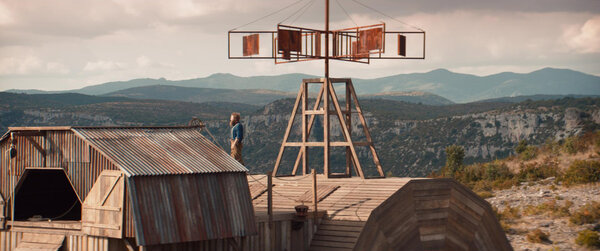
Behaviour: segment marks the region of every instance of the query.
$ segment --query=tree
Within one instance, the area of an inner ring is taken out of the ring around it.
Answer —
[[[445,148],[446,155],[446,164],[442,170],[442,175],[452,177],[454,177],[457,172],[463,169],[463,162],[465,153],[464,152],[464,147],[456,145],[452,145]]]
[[[527,141],[523,139],[524,140],[519,141],[519,142],[516,148],[515,149],[515,150],[517,154],[521,154],[523,152],[527,150],[528,145]]]

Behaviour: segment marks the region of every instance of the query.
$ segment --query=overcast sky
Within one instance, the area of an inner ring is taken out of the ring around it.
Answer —
[[[215,73],[230,73],[241,76],[270,75],[296,72],[323,75],[323,62],[307,62],[277,65],[271,60],[227,60],[227,31],[276,11],[298,0],[172,0],[164,1],[136,0],[0,0],[0,91],[13,88],[52,90],[72,89],[100,83],[138,78],[164,78],[173,80],[205,77]],[[332,63],[331,76],[339,77],[372,78],[402,73],[425,72],[439,68],[446,68],[452,71],[480,75],[509,71],[525,73],[545,67],[568,68],[600,76],[600,0],[401,0],[357,0],[385,13],[393,19],[359,5],[353,0],[331,0],[333,29],[368,24],[384,21],[389,29],[413,29],[396,20],[422,28],[427,32],[427,58],[423,60],[393,60],[373,62],[369,65],[343,62]],[[283,11],[240,29],[257,29],[274,30],[277,23],[291,16],[284,23],[323,29],[323,0],[304,0]]]

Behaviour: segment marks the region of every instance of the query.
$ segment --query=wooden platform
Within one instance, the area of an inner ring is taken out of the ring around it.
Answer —
[[[319,211],[325,210],[326,214],[312,240],[309,250],[334,251],[366,250],[389,251],[401,247],[405,250],[512,250],[512,249],[489,204],[467,188],[452,179],[427,179],[393,178],[377,179],[343,178],[328,179],[321,175],[317,175],[317,184],[323,188],[339,187],[328,194],[317,191],[321,200],[318,204]],[[273,202],[274,212],[287,211],[306,200],[306,193],[312,189],[312,176],[302,176],[273,178]],[[267,194],[263,193],[253,201],[256,210],[267,208]],[[263,175],[248,176],[249,184],[267,183],[267,178]],[[312,210],[312,203],[303,202]]]
[[[320,187],[329,188],[332,186],[340,186],[335,190],[322,199],[318,204],[318,211],[323,210],[327,211],[326,218],[334,220],[366,221],[372,211],[395,192],[406,184],[412,178],[363,179],[358,177],[350,178],[332,178],[328,179],[323,175],[317,175],[317,183]],[[293,210],[294,206],[302,204],[307,205],[312,211],[312,203],[302,202],[307,191],[312,191],[312,179],[310,175],[303,176],[281,177],[273,177],[273,206],[275,211],[280,210]],[[254,207],[258,209],[267,207],[267,193],[263,193],[253,200]],[[249,175],[248,180],[250,187],[258,183],[267,184],[266,175]]]

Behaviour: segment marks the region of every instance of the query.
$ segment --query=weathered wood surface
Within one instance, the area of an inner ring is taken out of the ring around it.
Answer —
[[[65,239],[64,235],[45,234],[35,233],[23,233],[20,241],[15,250],[16,251],[35,251],[33,250],[42,251],[54,251],[59,250],[63,243]]]
[[[339,188],[339,186],[335,185],[319,185],[321,184],[317,185],[317,201],[319,202],[326,198],[329,195]],[[299,197],[298,201],[301,202],[306,202],[304,203],[312,202],[314,197],[312,189],[308,191],[307,191],[302,195]]]
[[[334,221],[330,220],[325,220],[321,222],[318,230],[312,240],[309,250],[311,251],[338,250],[351,251],[358,237],[364,226],[365,222],[363,221],[344,221],[338,220]]]
[[[465,187],[450,179],[418,179],[404,178],[364,179],[358,178],[328,179],[323,175],[317,175],[318,186],[340,186],[317,204],[318,208],[327,212],[325,219],[318,229],[309,250],[396,250],[400,246],[404,250],[512,250],[489,204]],[[291,177],[274,177],[273,207],[275,212],[290,211],[295,205],[299,204],[298,200],[306,196],[307,191],[311,191],[312,179],[310,175]],[[253,203],[257,210],[266,208],[266,194],[255,199]],[[249,184],[261,183],[262,174],[248,177]]]
[[[122,171],[110,170],[105,170],[100,175],[83,203],[82,216],[82,232],[94,236],[101,236],[115,238],[121,238],[123,235],[124,209],[124,177]]]
[[[326,186],[339,187],[321,200],[318,204],[318,209],[327,211],[327,217],[334,220],[366,221],[373,210],[410,180],[410,178],[363,179],[358,177],[337,179],[328,179],[323,175],[317,175],[317,182],[318,186]],[[273,206],[275,210],[293,210],[294,206],[301,204],[300,200],[305,195],[307,191],[312,191],[312,179],[310,175],[305,176],[285,177],[274,177],[273,180],[274,185],[273,190]],[[258,209],[267,207],[267,198],[266,193],[253,200],[254,207]],[[266,184],[266,179],[263,179],[264,175],[254,175],[248,177],[249,186],[256,183],[262,183]],[[305,203],[312,212],[312,205]]]
[[[384,251],[395,250],[400,246],[404,250],[466,250],[470,251],[481,250],[513,250],[499,224],[490,205],[470,190],[452,179],[430,179],[428,180],[415,180],[410,182],[375,209],[370,216],[353,250],[357,251],[362,250]]]
[[[1,194],[0,195],[0,229],[4,229],[5,227],[5,221],[6,217],[5,212],[5,202]]]
[[[267,186],[266,186],[258,182],[248,186],[249,187],[252,200],[257,198],[261,195],[267,191]]]
[[[353,166],[357,176],[365,178],[355,147],[356,146],[367,146],[370,148],[374,163],[380,177],[385,177],[378,157],[365,119],[363,115],[351,80],[347,78],[326,78],[319,82],[314,82],[318,79],[304,79],[302,83],[291,114],[275,164],[273,171],[273,175],[278,175],[282,157],[287,147],[300,147],[291,175],[296,175],[300,162],[302,162],[302,175],[308,173],[308,147],[323,147],[324,154],[323,161],[323,173],[330,177],[339,176],[330,172],[329,161],[329,157],[330,147],[346,147],[346,171],[340,176],[347,177],[353,176],[350,167]],[[352,139],[351,129],[353,108],[351,107],[355,107],[360,119],[366,138],[366,142],[359,142],[355,144]],[[313,125],[315,115],[322,115],[323,131],[323,141],[320,142],[308,141]],[[297,142],[288,142],[290,133],[299,108],[301,108],[301,141]],[[338,119],[344,141],[332,141],[330,138],[330,116]],[[308,83],[318,83],[322,85],[313,108],[309,110],[308,105],[309,92],[308,91]],[[346,88],[346,103],[343,110],[340,104],[333,83],[344,83]]]

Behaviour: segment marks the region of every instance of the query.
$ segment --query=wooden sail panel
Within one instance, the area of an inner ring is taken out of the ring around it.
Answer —
[[[296,30],[278,29],[277,36],[277,41],[278,51],[283,54],[284,59],[290,59],[290,52],[294,51],[295,52],[301,52],[302,47],[301,38],[301,32]]]
[[[250,56],[259,54],[259,34],[251,34],[253,35],[243,36],[243,56]]]
[[[321,56],[321,32],[315,32],[314,52],[314,56],[319,57]]]
[[[359,53],[367,53],[373,50],[383,50],[383,28],[373,28],[359,31]]]
[[[406,56],[406,36],[398,34],[398,55],[405,56]]]
[[[360,43],[357,42],[359,41],[352,41],[351,44],[352,61],[353,60],[358,60],[366,58],[370,57],[368,51],[361,50]]]
[[[83,204],[82,215],[82,232],[90,235],[117,238],[122,238],[123,234],[124,178],[121,171],[113,170],[104,170],[100,175],[89,193]]]

